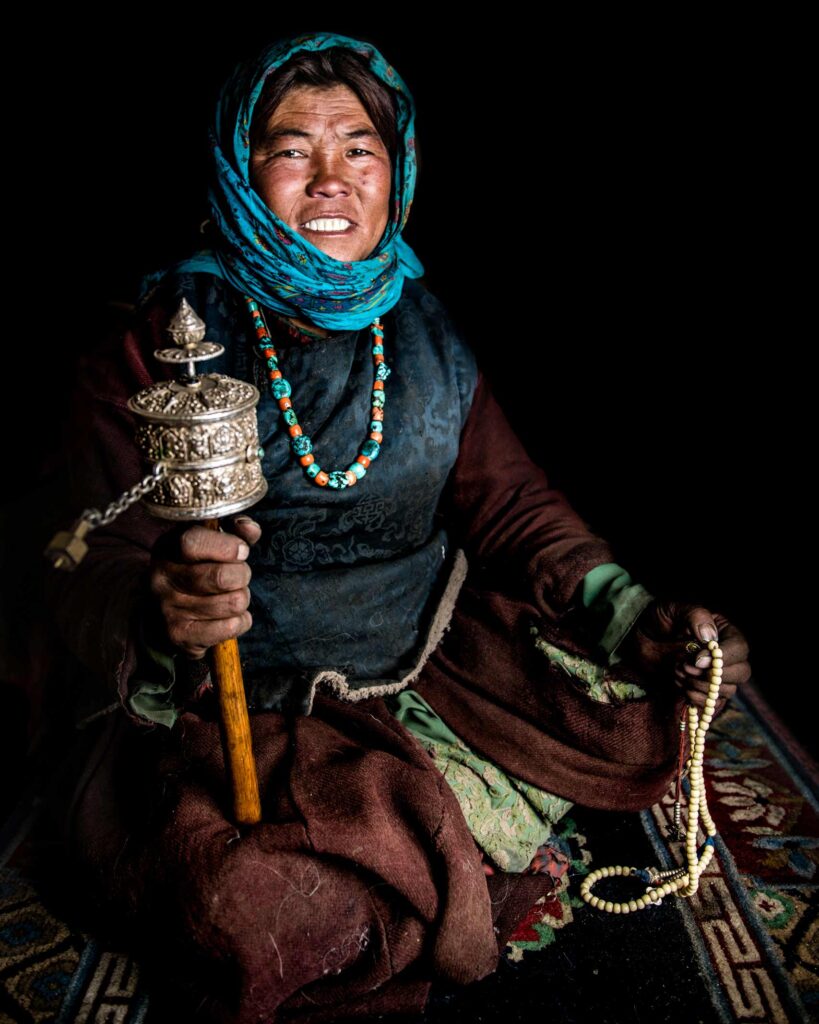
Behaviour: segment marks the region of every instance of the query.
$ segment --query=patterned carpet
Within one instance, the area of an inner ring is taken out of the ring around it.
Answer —
[[[565,826],[567,835],[578,828],[581,835],[568,841],[571,885],[557,897],[533,906],[512,935],[496,973],[469,988],[435,986],[424,1022],[529,1021],[536,1012],[560,1021],[631,1022],[742,1022],[746,1024],[813,1021],[819,1013],[819,789],[817,770],[750,686],[735,704],[712,725],[706,755],[706,778],[710,806],[720,831],[716,855],[693,900],[665,900],[662,906],[624,917],[600,914],[577,899],[578,880],[595,864],[672,865],[680,849],[663,838],[671,817],[671,798],[645,812],[629,815],[579,810]],[[140,967],[118,942],[97,933],[61,898],[71,884],[62,874],[58,848],[38,828],[38,801],[30,796],[4,830],[0,857],[0,1020],[38,1024],[161,1024],[151,1009],[149,985]],[[496,878],[492,899],[504,898]]]

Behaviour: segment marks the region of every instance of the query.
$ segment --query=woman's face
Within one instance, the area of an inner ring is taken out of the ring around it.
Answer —
[[[341,84],[328,88],[301,85],[288,91],[271,115],[262,143],[251,153],[250,182],[269,208],[294,230],[337,261],[365,260],[379,243],[387,224],[391,186],[391,166],[388,152],[355,92]]]

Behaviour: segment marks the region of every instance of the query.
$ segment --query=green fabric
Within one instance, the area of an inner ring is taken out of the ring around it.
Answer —
[[[174,698],[174,689],[176,681],[175,655],[159,650],[154,639],[146,637],[146,627],[142,621],[137,642],[137,665],[129,686],[128,705],[134,714],[172,729],[181,711]]]
[[[430,754],[458,800],[470,831],[479,847],[502,871],[523,872],[529,866],[539,847],[554,835],[553,826],[573,806],[569,801],[504,773],[501,769],[472,751],[420,695],[411,688],[385,698],[388,708]],[[610,637],[619,634],[619,642],[652,597],[642,588],[632,584],[629,574],[616,564],[596,567],[584,580],[584,604],[605,623]],[[612,670],[612,663],[602,664],[564,650],[540,637],[537,627],[532,627],[534,642],[541,653],[565,672],[593,699],[606,704],[642,698],[646,693],[639,685],[618,678]]]
[[[129,697],[128,704],[134,713],[146,719],[172,728],[180,713],[172,698],[174,680],[172,675],[165,681],[151,681],[146,678],[140,680],[137,691]],[[162,672],[165,666],[162,661],[157,661],[156,665],[157,673]],[[150,674],[151,668],[143,669],[145,675]]]
[[[448,726],[416,690],[408,689],[385,698],[388,708],[425,748],[455,794],[475,841],[501,870],[521,873],[529,866],[539,847],[553,836],[553,826],[573,806],[569,801],[506,774],[490,762],[476,755]]]
[[[541,637],[536,627],[532,627],[532,633],[535,638],[535,645],[552,663],[557,665],[583,687],[592,699],[602,703],[616,703],[624,700],[637,699],[646,696],[646,691],[636,684],[618,678],[613,673],[610,666],[603,665],[566,651],[558,647]]]
[[[614,666],[622,660],[616,650],[639,616],[655,597],[639,584],[633,583],[631,576],[625,569],[614,563],[606,563],[591,570],[582,580],[582,602],[596,620],[600,637],[599,644],[609,666]]]

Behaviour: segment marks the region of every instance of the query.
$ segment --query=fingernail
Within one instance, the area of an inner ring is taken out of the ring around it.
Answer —
[[[235,521],[238,523],[253,523],[252,519],[247,515],[237,516]]]
[[[706,642],[713,640],[717,640],[717,633],[715,627],[709,623],[702,624],[697,627],[698,636],[701,641]]]
[[[711,658],[706,655],[702,655],[697,658],[695,663],[696,667],[704,668],[708,666],[711,662]]]
[[[237,560],[246,560],[249,554],[249,549],[248,545],[244,543],[240,543],[238,547],[237,554]]]

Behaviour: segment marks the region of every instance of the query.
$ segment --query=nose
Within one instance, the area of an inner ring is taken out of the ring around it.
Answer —
[[[351,188],[350,182],[342,156],[326,154],[316,154],[313,166],[313,173],[307,187],[307,194],[313,197],[328,197],[345,196],[350,194]]]

